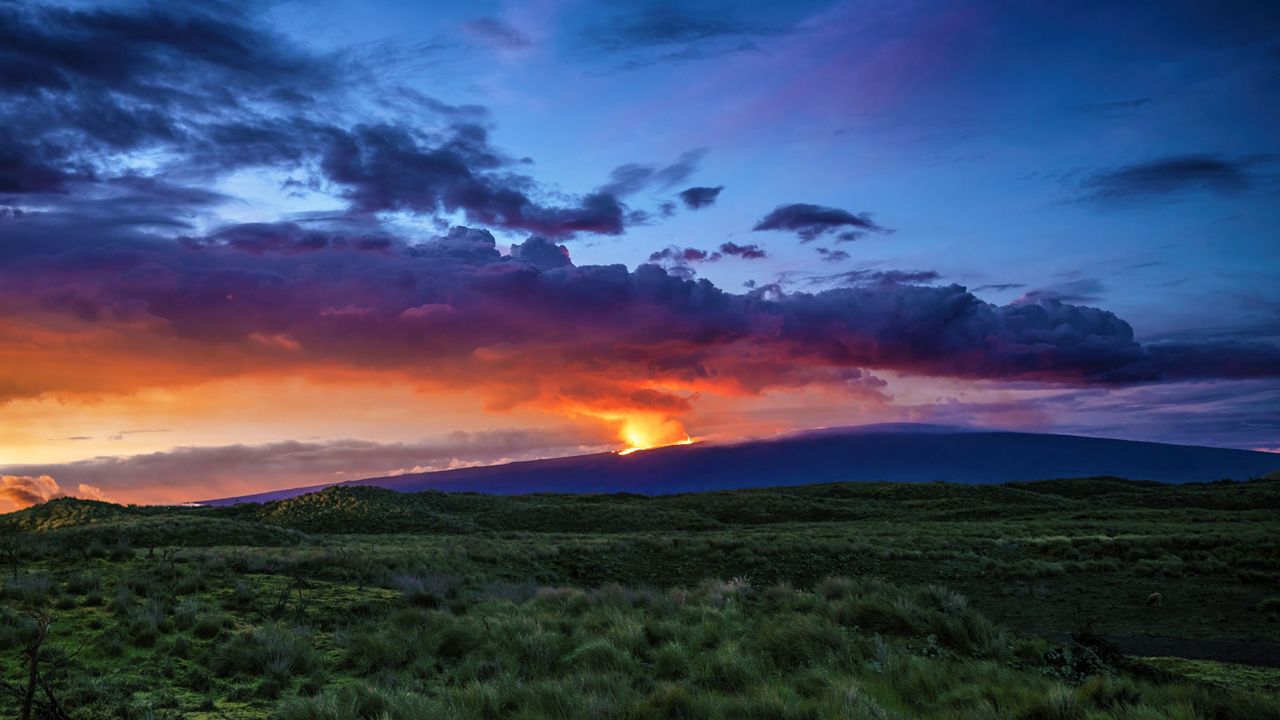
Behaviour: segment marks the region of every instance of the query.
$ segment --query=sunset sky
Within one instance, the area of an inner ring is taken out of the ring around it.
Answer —
[[[382,1],[177,4],[0,2],[0,512],[64,493],[129,502],[178,502],[370,476],[675,442],[760,437],[804,428],[903,421],[969,425],[1280,451],[1280,4],[1268,2],[607,2],[435,3]]]

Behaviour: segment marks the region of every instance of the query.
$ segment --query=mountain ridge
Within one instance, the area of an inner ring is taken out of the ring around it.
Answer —
[[[1025,482],[1055,478],[1109,476],[1174,484],[1260,477],[1280,470],[1280,455],[1264,452],[1091,437],[928,425],[891,424],[801,431],[776,438],[721,444],[700,443],[651,449],[627,455],[601,453],[327,483],[203,501],[206,506],[287,499],[329,487],[370,485],[403,492],[428,490],[469,491],[493,494],[560,493],[633,493],[655,495],[689,492],[861,481],[912,482],[946,481],[967,484]]]

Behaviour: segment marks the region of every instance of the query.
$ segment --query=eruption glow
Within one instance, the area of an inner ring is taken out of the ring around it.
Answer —
[[[627,455],[637,451],[674,445],[686,445],[694,442],[677,419],[656,415],[632,415],[622,419],[619,435],[628,447],[617,452],[621,455]]]

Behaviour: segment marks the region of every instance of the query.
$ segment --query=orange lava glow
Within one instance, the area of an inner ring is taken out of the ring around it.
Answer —
[[[688,435],[680,421],[669,417],[644,414],[623,417],[619,433],[620,439],[628,445],[625,449],[618,451],[618,455],[628,455],[637,451],[669,446],[693,444],[694,440]]]

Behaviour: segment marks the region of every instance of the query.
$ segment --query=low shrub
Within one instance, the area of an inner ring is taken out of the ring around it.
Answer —
[[[353,720],[360,719],[395,720],[418,720],[442,715],[438,706],[418,694],[403,691],[379,689],[363,683],[350,683],[331,688],[314,697],[290,699],[281,706],[277,714],[278,720]]]
[[[1083,702],[1069,689],[1061,686],[1054,686],[1030,707],[1018,716],[1018,720],[1085,720],[1087,713],[1087,709]]]
[[[221,676],[242,675],[264,675],[273,680],[285,680],[294,676],[308,673],[316,667],[317,657],[310,635],[304,630],[271,623],[251,631],[237,633],[219,645],[213,657],[212,667],[215,673]]]
[[[17,603],[32,606],[42,606],[49,602],[53,587],[52,581],[48,575],[37,573],[25,573],[9,580],[4,587],[4,596]]]

